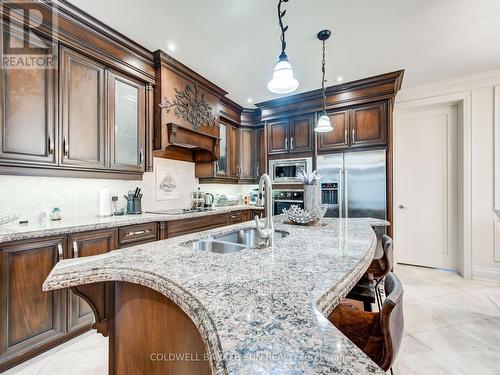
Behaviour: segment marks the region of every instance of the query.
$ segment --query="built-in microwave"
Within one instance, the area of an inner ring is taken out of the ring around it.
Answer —
[[[302,158],[298,159],[277,159],[269,161],[269,169],[273,183],[291,183],[298,182],[297,177],[297,173],[301,171],[312,172],[312,158]]]

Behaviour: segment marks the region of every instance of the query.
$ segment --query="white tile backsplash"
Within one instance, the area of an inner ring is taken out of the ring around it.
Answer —
[[[198,180],[195,176],[194,163],[159,158],[155,158],[154,163],[155,168],[162,167],[178,171],[179,177],[179,198],[174,200],[156,200],[155,187],[155,172],[145,173],[142,181],[115,180],[53,177],[0,176],[0,215],[7,213],[19,213],[23,219],[36,220],[44,210],[59,206],[64,216],[70,217],[98,215],[99,210],[99,192],[101,188],[109,188],[112,195],[119,195],[119,207],[124,207],[126,203],[123,195],[137,186],[141,188],[144,195],[142,205],[144,211],[155,210],[164,210],[178,208],[185,208],[191,206],[191,194],[198,185]],[[205,184],[200,186],[202,191],[206,191],[214,194],[240,194],[251,190],[247,185],[235,185]]]

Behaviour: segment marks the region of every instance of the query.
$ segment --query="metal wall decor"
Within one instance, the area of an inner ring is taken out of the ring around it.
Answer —
[[[200,91],[196,84],[192,85],[188,83],[183,90],[175,88],[175,99],[171,102],[165,96],[163,101],[159,106],[164,109],[169,113],[172,108],[176,117],[181,118],[187,121],[192,125],[194,130],[198,130],[201,126],[212,127],[219,127],[219,124],[211,106],[206,101],[204,92]]]

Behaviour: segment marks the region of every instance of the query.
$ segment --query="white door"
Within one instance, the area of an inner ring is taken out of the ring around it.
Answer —
[[[458,187],[457,168],[458,162],[457,143],[458,125],[457,127],[458,109],[456,105],[423,108],[409,112],[396,114],[394,128],[394,244],[397,263],[401,263],[457,270],[457,202]]]

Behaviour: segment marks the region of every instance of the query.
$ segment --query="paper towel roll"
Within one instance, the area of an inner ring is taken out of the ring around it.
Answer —
[[[112,215],[111,204],[111,196],[110,189],[106,188],[101,188],[99,194],[99,216],[110,216]]]

